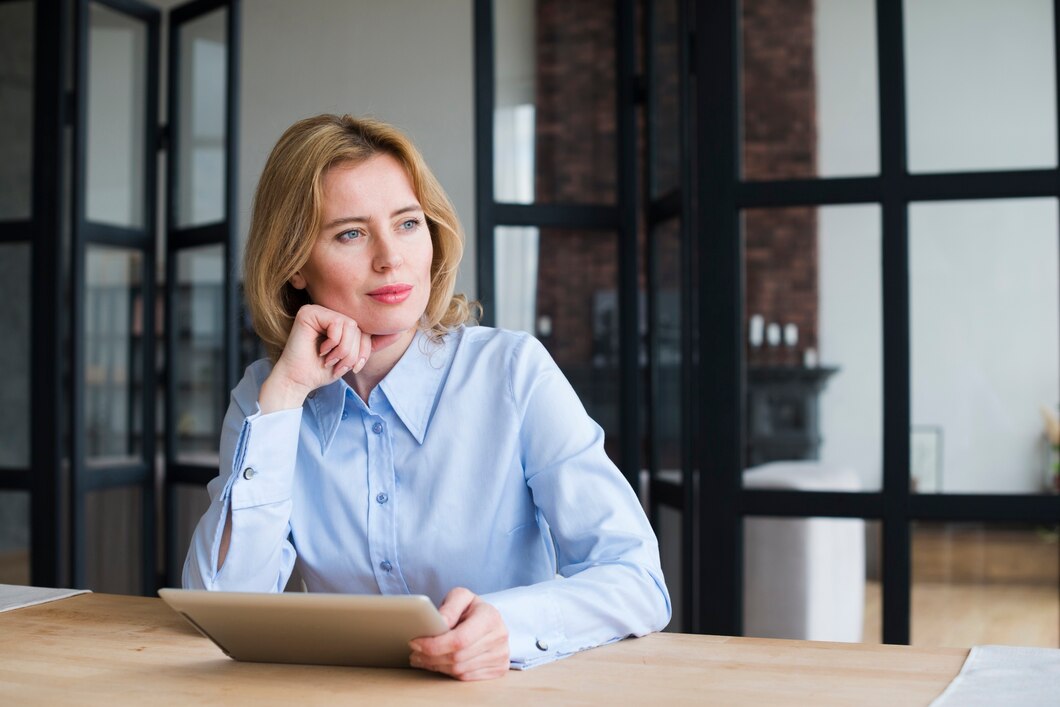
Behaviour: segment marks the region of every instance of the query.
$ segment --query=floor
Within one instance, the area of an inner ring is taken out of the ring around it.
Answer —
[[[1060,551],[1056,529],[996,527],[973,524],[923,524],[913,528],[911,641],[914,645],[963,647],[989,643],[1017,645],[1060,647]],[[881,586],[877,580],[866,584],[865,642],[881,642]]]

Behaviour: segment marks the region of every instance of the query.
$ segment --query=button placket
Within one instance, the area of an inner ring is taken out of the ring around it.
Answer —
[[[369,456],[369,499],[375,500],[368,509],[368,525],[369,551],[376,569],[376,578],[382,593],[403,593],[407,590],[399,568],[399,558],[397,553],[395,520],[389,494],[394,482],[394,462],[391,440],[387,430],[387,423],[376,414],[365,416],[365,426]]]

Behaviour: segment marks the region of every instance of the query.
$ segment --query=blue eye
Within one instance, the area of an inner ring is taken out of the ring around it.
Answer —
[[[411,231],[416,229],[419,225],[420,221],[414,218],[410,218],[402,222],[401,226],[402,230],[407,231]]]
[[[342,242],[347,242],[355,240],[364,236],[360,229],[351,229],[338,234],[336,238]]]

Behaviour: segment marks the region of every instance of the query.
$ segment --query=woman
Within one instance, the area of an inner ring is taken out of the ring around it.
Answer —
[[[452,294],[462,250],[462,231],[446,195],[412,144],[393,127],[375,121],[325,115],[296,122],[276,144],[259,182],[246,252],[245,283],[248,308],[270,358],[252,364],[234,391],[222,432],[220,474],[209,486],[211,505],[196,528],[184,570],[184,587],[237,591],[282,591],[296,563],[309,592],[427,594],[452,628],[444,635],[411,641],[411,665],[465,679],[498,677],[510,667],[526,668],[596,645],[662,629],[670,618],[670,602],[659,565],[657,542],[633,492],[603,451],[603,435],[543,347],[527,334],[471,326],[468,301]]]

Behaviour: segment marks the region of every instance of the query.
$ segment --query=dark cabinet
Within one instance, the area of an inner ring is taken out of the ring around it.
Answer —
[[[779,460],[817,459],[821,440],[819,420],[818,399],[828,380],[839,369],[832,367],[750,366],[747,371],[747,404],[746,467]]]

